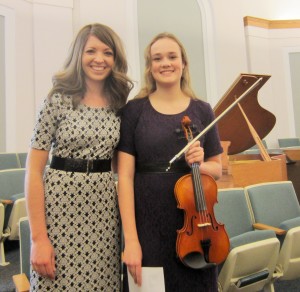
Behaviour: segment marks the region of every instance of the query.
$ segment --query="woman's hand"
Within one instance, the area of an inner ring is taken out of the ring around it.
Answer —
[[[185,154],[185,159],[189,166],[190,166],[194,163],[198,163],[200,164],[203,162],[204,158],[204,151],[202,147],[200,145],[200,141],[197,141],[191,145]]]
[[[56,272],[55,263],[55,254],[54,249],[49,239],[48,238],[43,240],[38,240],[32,241],[31,252],[31,262],[33,270],[37,272],[40,276],[49,278],[52,280],[56,279],[55,278],[55,270]]]
[[[123,261],[126,265],[129,272],[134,280],[135,283],[139,286],[141,286],[142,282],[142,252],[140,244],[138,241],[133,241],[131,242],[127,242],[125,243],[125,247],[122,259],[123,259]]]

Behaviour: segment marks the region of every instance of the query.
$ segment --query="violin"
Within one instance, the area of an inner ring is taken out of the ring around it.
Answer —
[[[177,207],[184,210],[184,224],[181,230],[177,230],[176,250],[178,257],[185,266],[196,269],[203,269],[214,265],[219,264],[225,260],[229,252],[229,239],[223,224],[218,223],[215,218],[213,209],[214,205],[217,201],[217,185],[213,177],[207,174],[200,174],[199,162],[191,164],[191,174],[184,175],[176,182],[175,189],[175,195],[177,202]],[[194,138],[190,128],[191,120],[185,115],[182,120],[182,126],[188,143]]]

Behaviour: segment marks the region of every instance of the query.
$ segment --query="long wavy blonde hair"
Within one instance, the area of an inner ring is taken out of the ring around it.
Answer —
[[[182,92],[194,99],[199,99],[194,92],[191,87],[191,83],[189,71],[189,64],[186,52],[184,47],[182,43],[172,34],[167,32],[163,32],[155,36],[146,48],[144,53],[145,63],[144,80],[144,84],[142,88],[136,96],[135,98],[141,98],[146,97],[153,93],[156,89],[156,82],[153,77],[151,71],[151,48],[154,43],[159,40],[164,38],[168,38],[176,42],[180,48],[181,52],[182,61],[185,66],[184,67],[181,78],[181,83],[180,85]]]
[[[93,35],[112,49],[114,56],[114,63],[111,74],[106,78],[104,89],[111,109],[118,110],[125,105],[129,94],[133,86],[133,83],[127,75],[128,66],[122,42],[118,35],[109,27],[105,25],[97,23],[84,26],[79,32],[71,45],[69,53],[62,70],[56,73],[53,77],[53,86],[48,95],[49,99],[55,93],[72,96],[74,109],[75,109],[86,92],[85,75],[82,66],[82,56],[84,48],[89,36]]]

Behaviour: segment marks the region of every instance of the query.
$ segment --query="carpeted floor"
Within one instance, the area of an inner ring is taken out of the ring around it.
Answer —
[[[10,265],[4,267],[0,266],[0,292],[14,292],[15,290],[12,279],[12,275],[20,273],[19,258],[19,241],[11,241],[9,242],[5,242],[5,247],[6,261],[10,262]],[[275,283],[275,292],[300,292],[300,274],[299,279],[291,281],[279,281]],[[90,292],[88,291],[82,291],[85,292]]]
[[[21,273],[20,272],[20,267],[19,262],[20,264],[19,247],[19,241],[6,241],[5,244],[5,251],[6,261],[11,263],[9,265],[5,266],[0,266],[0,292],[14,292],[15,290],[12,278],[13,275]]]

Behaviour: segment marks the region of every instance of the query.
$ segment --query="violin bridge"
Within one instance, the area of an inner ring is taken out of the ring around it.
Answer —
[[[205,223],[197,224],[198,227],[204,227],[211,226],[211,223],[207,222]]]

